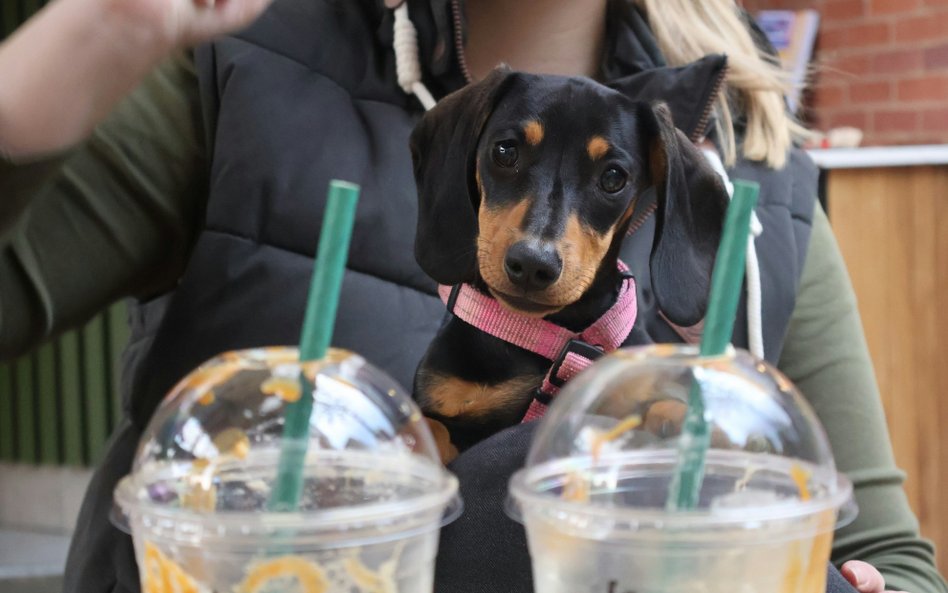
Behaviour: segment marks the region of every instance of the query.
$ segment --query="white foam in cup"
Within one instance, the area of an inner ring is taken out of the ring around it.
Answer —
[[[823,593],[834,528],[853,519],[855,512],[850,481],[836,471],[823,430],[811,409],[788,380],[771,367],[740,351],[712,359],[699,359],[694,350],[682,347],[655,346],[625,350],[605,358],[577,377],[559,394],[536,434],[525,468],[511,478],[508,511],[526,527],[537,593]],[[698,508],[686,511],[666,511],[665,502],[677,461],[678,431],[692,381],[700,384],[712,432]]]

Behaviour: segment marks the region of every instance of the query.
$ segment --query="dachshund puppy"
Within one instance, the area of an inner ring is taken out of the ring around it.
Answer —
[[[655,187],[657,224],[648,270],[632,271],[651,274],[655,296],[665,316],[676,325],[689,326],[702,320],[727,199],[723,183],[688,137],[672,124],[672,111],[666,104],[650,102],[649,92],[663,97],[675,71],[665,68],[668,78],[630,80],[627,88],[608,88],[589,79],[531,75],[499,68],[482,81],[449,95],[424,116],[410,137],[419,202],[415,255],[423,270],[444,287],[465,286],[505,315],[505,325],[543,321],[578,335],[614,307],[629,279],[616,259],[639,196]],[[434,338],[415,375],[414,396],[431,422],[445,460],[489,435],[523,420],[553,364],[562,364],[568,352],[585,350],[588,359],[620,345],[570,343],[556,360],[517,345],[487,332],[454,315]],[[675,113],[693,127],[704,126],[716,89],[707,90],[707,114]],[[699,65],[703,78],[723,77],[723,56]],[[456,288],[448,298],[450,311],[458,294]],[[619,341],[627,339],[630,321]]]

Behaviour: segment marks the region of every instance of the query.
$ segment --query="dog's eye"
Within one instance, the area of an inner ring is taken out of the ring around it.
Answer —
[[[625,187],[627,180],[627,174],[621,169],[617,167],[608,167],[602,174],[600,180],[600,185],[604,191],[611,193],[615,193],[621,190]]]
[[[492,153],[492,157],[494,161],[498,166],[506,168],[513,167],[516,163],[518,159],[518,150],[514,141],[508,140],[496,142],[493,148]]]

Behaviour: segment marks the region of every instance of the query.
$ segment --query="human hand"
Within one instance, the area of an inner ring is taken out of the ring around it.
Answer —
[[[883,577],[879,571],[869,563],[855,560],[844,563],[839,571],[847,581],[861,593],[904,593],[885,589],[885,582]]]
[[[272,0],[61,0],[50,3],[0,44],[0,128],[0,154],[21,158],[52,153],[79,142],[159,63],[174,51],[247,26],[260,15]]]
[[[195,45],[221,35],[238,30],[252,23],[269,5],[273,0],[105,0],[109,14],[117,16],[122,25],[144,35],[151,35],[166,50]]]

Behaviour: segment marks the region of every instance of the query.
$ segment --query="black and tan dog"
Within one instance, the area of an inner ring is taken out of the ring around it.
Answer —
[[[657,192],[657,221],[649,272],[656,298],[668,320],[686,327],[702,318],[727,198],[722,182],[688,138],[673,126],[671,110],[664,104],[647,102],[587,79],[529,75],[500,68],[480,82],[446,97],[422,119],[410,139],[420,203],[415,256],[425,272],[442,285],[468,283],[519,314],[543,318],[578,332],[598,318],[615,302],[622,277],[616,260],[638,196],[654,185]],[[418,368],[413,394],[433,426],[445,459],[523,418],[552,361],[502,341],[453,316],[439,332]]]

